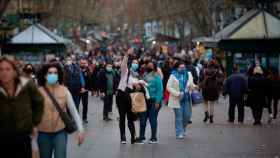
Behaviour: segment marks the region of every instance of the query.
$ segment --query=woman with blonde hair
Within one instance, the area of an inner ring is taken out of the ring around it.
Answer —
[[[20,74],[14,60],[10,59],[6,57],[0,57],[0,123],[0,134],[2,138],[0,142],[0,151],[2,155],[7,155],[12,158],[31,158],[32,155],[31,150],[31,139],[30,134],[35,137],[37,129],[36,127],[40,122],[42,117],[43,109],[43,98],[36,87],[32,81],[20,76]]]

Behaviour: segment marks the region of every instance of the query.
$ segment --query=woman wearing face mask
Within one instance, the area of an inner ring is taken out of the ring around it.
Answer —
[[[147,87],[150,97],[147,101],[147,111],[139,114],[140,124],[140,135],[136,142],[138,144],[144,144],[145,138],[145,133],[146,123],[148,118],[151,126],[151,133],[150,144],[156,144],[158,143],[157,134],[157,124],[158,112],[159,112],[162,99],[163,95],[163,88],[161,76],[157,74],[157,70],[156,63],[150,62],[148,62],[147,65],[146,69],[147,73],[144,77],[144,79],[147,83]]]
[[[56,109],[54,104],[50,98],[44,87],[48,89],[48,90],[54,97],[60,106],[64,111],[68,110],[70,114],[75,121],[78,128],[77,139],[79,145],[83,144],[84,138],[84,134],[83,136],[84,131],[81,120],[76,109],[72,96],[68,89],[62,85],[63,83],[63,74],[62,70],[59,65],[55,64],[51,64],[43,66],[39,73],[39,78],[38,76],[40,86],[39,90],[44,98],[44,108],[43,117],[41,122],[38,127],[39,134],[38,136],[38,140],[40,155],[41,158],[52,158],[52,155],[54,155],[54,158],[66,158],[67,148],[67,139],[68,135],[64,129],[65,125]]]
[[[23,76],[31,80],[36,84],[38,84],[35,74],[36,73],[35,70],[34,66],[31,64],[26,64],[23,69]]]
[[[35,72],[34,68],[32,64],[26,64],[23,69],[23,71],[24,75],[23,73],[24,77],[25,77],[29,79],[31,79],[35,81],[35,74],[34,76]]]
[[[179,139],[183,139],[186,134],[186,128],[190,120],[191,116],[191,108],[189,91],[193,88],[195,87],[193,80],[192,74],[186,70],[185,64],[181,62],[177,62],[175,66],[176,69],[171,74],[167,83],[167,89],[170,94],[169,97],[168,107],[172,108],[174,109],[175,117],[175,126],[176,138]]]
[[[0,123],[0,133],[1,137],[0,146],[1,157],[20,158],[32,158],[31,149],[31,140],[30,136],[33,132],[33,138],[36,138],[37,130],[36,126],[40,123],[42,117],[43,111],[43,98],[35,86],[33,82],[21,76],[17,67],[14,60],[6,57],[0,57]]]
[[[129,55],[133,54],[133,49],[129,49],[125,54],[122,61],[120,69],[121,69],[120,80],[118,87],[116,99],[116,103],[118,108],[119,114],[120,119],[119,124],[121,143],[124,144],[128,143],[127,142],[126,135],[126,117],[128,121],[128,126],[131,136],[131,144],[135,144],[135,128],[134,123],[135,115],[132,111],[130,93],[132,93],[135,87],[139,87],[140,84],[145,84],[143,81],[139,80],[139,76],[138,72],[139,68],[139,65],[137,60],[133,60],[131,65],[132,66],[128,67],[128,61]]]

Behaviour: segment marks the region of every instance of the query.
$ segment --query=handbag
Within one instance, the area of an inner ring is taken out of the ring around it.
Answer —
[[[142,92],[132,92],[134,93],[130,93],[131,100],[132,106],[132,111],[133,113],[137,113],[146,112],[147,111],[147,107],[144,93]]]
[[[192,92],[191,95],[192,103],[195,104],[200,104],[204,102],[204,100],[201,92],[196,90]]]
[[[52,101],[61,118],[65,125],[65,131],[69,134],[71,134],[75,132],[76,130],[77,132],[77,126],[74,120],[68,113],[63,111],[56,99],[54,97],[46,87],[44,87],[44,91],[45,90]]]

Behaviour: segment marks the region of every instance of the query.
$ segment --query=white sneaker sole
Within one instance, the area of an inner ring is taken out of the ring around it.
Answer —
[[[158,144],[158,142],[151,142],[150,140],[149,144]]]

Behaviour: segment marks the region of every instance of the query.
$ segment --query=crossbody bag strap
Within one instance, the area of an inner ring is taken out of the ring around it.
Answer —
[[[47,93],[49,97],[52,101],[56,109],[60,115],[60,117],[63,112],[64,112],[57,101],[54,97],[46,87],[43,87],[46,92]]]

